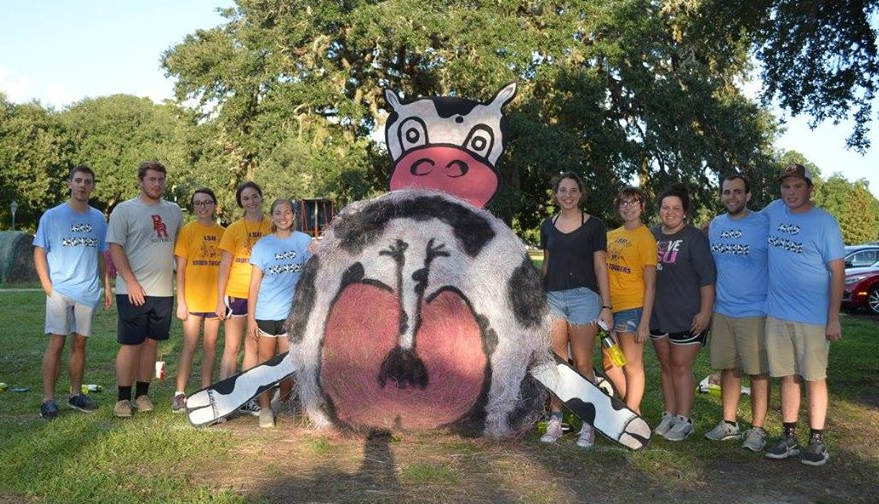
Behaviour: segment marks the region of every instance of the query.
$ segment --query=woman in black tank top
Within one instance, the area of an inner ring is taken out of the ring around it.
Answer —
[[[580,373],[594,381],[592,356],[599,320],[611,328],[612,318],[606,262],[606,227],[601,220],[582,211],[580,207],[584,199],[582,179],[571,171],[558,177],[553,183],[555,199],[560,209],[560,214],[545,220],[541,226],[541,246],[544,251],[542,276],[554,319],[552,327],[552,346],[555,353],[567,361],[571,357]],[[561,420],[562,402],[553,396],[551,406],[551,417],[541,442],[555,442],[561,435]],[[594,429],[585,423],[577,444],[583,448],[591,446],[594,439]]]

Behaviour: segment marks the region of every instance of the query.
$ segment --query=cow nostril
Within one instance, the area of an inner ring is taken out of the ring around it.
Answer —
[[[469,170],[469,166],[466,162],[459,160],[454,160],[447,164],[446,168],[447,172],[447,176],[451,178],[455,178],[460,177],[466,175]]]
[[[420,357],[411,349],[403,349],[399,346],[397,346],[387,354],[381,365],[378,380],[381,387],[385,388],[388,381],[392,381],[398,389],[406,389],[409,385],[422,390],[426,388],[429,380],[426,368]]]
[[[421,176],[429,174],[435,164],[433,160],[429,158],[421,158],[412,163],[410,170],[410,174],[417,176]]]

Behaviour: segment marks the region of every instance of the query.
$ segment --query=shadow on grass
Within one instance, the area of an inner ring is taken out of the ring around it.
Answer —
[[[879,436],[879,408],[864,399],[866,391],[873,389],[879,373],[875,326],[854,324],[847,340],[832,347],[830,370],[831,403],[827,437],[832,459],[824,467],[812,468],[796,460],[774,461],[741,448],[739,441],[713,442],[703,437],[721,418],[720,398],[696,394],[693,417],[697,432],[680,444],[656,438],[647,450],[636,453],[620,449],[604,439],[588,452],[574,446],[575,435],[567,435],[555,445],[539,444],[536,432],[517,440],[466,439],[447,434],[403,434],[400,441],[389,439],[346,440],[310,460],[303,461],[289,473],[248,488],[246,494],[258,501],[281,502],[526,502],[543,503],[572,502],[672,502],[679,504],[714,502],[743,503],[798,503],[802,502],[847,503],[879,502],[879,448],[869,441]],[[649,349],[644,358],[651,378],[642,408],[648,421],[655,423],[662,410],[655,357]],[[780,432],[778,384],[774,382],[766,430],[771,434]],[[744,428],[751,426],[749,396],[741,396],[738,417]],[[694,368],[697,380],[711,372],[705,351],[701,353]],[[805,404],[801,413],[800,440],[807,436]],[[357,465],[346,466],[343,454],[329,455],[347,449]]]
[[[581,450],[574,445],[575,435],[567,435],[555,445],[539,444],[536,433],[519,440],[493,441],[485,439],[469,440],[451,434],[403,434],[399,441],[388,437],[334,441],[319,453],[278,468],[276,474],[240,488],[250,502],[421,502],[428,503],[473,502],[512,503],[602,502],[611,503],[650,502],[700,503],[707,502],[751,503],[756,502],[876,502],[877,462],[840,448],[834,452],[838,460],[821,468],[806,467],[794,460],[775,462],[741,449],[737,443],[715,443],[693,437],[681,444],[658,440],[646,451],[633,453],[600,441],[593,450]],[[313,433],[294,433],[308,437]]]

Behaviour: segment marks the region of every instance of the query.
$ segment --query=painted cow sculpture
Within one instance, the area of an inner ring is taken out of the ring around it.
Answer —
[[[541,405],[542,390],[527,373],[529,367],[550,359],[547,349],[547,311],[538,274],[527,257],[524,246],[506,225],[481,208],[491,200],[498,187],[496,163],[503,151],[506,122],[501,108],[515,96],[515,85],[511,83],[486,104],[450,97],[422,99],[403,104],[392,91],[385,94],[392,111],[386,126],[387,146],[394,164],[390,182],[392,192],[375,200],[355,203],[344,210],[321,241],[298,288],[290,319],[291,352],[304,409],[316,424],[414,429],[445,427],[463,431],[505,434],[524,426]]]
[[[504,224],[487,212],[435,191],[398,190],[378,199],[349,205],[321,241],[300,282],[290,318],[291,356],[297,371],[297,381],[304,408],[315,424],[412,429],[450,428],[464,432],[505,434],[524,426],[541,405],[542,390],[527,373],[531,366],[548,361],[547,312],[538,275],[518,238]]]
[[[293,371],[304,410],[315,425],[351,428],[427,429],[444,428],[464,433],[503,436],[528,428],[542,411],[546,387],[555,392],[578,415],[613,440],[636,450],[646,445],[651,429],[641,418],[550,354],[549,314],[539,274],[529,260],[524,245],[504,223],[483,209],[498,190],[497,163],[503,151],[507,125],[502,108],[514,98],[516,86],[510,83],[486,104],[451,97],[423,98],[405,103],[392,91],[384,93],[392,111],[386,124],[386,143],[393,163],[389,194],[349,205],[338,215],[316,247],[297,288],[291,313],[286,323],[290,337],[289,358],[278,358],[193,395],[187,402],[188,417],[195,425],[208,425]]]

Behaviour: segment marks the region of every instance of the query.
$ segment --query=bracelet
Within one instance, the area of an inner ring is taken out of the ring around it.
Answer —
[[[601,309],[607,309],[612,311],[612,307],[610,306],[605,305],[601,307],[603,308]]]

